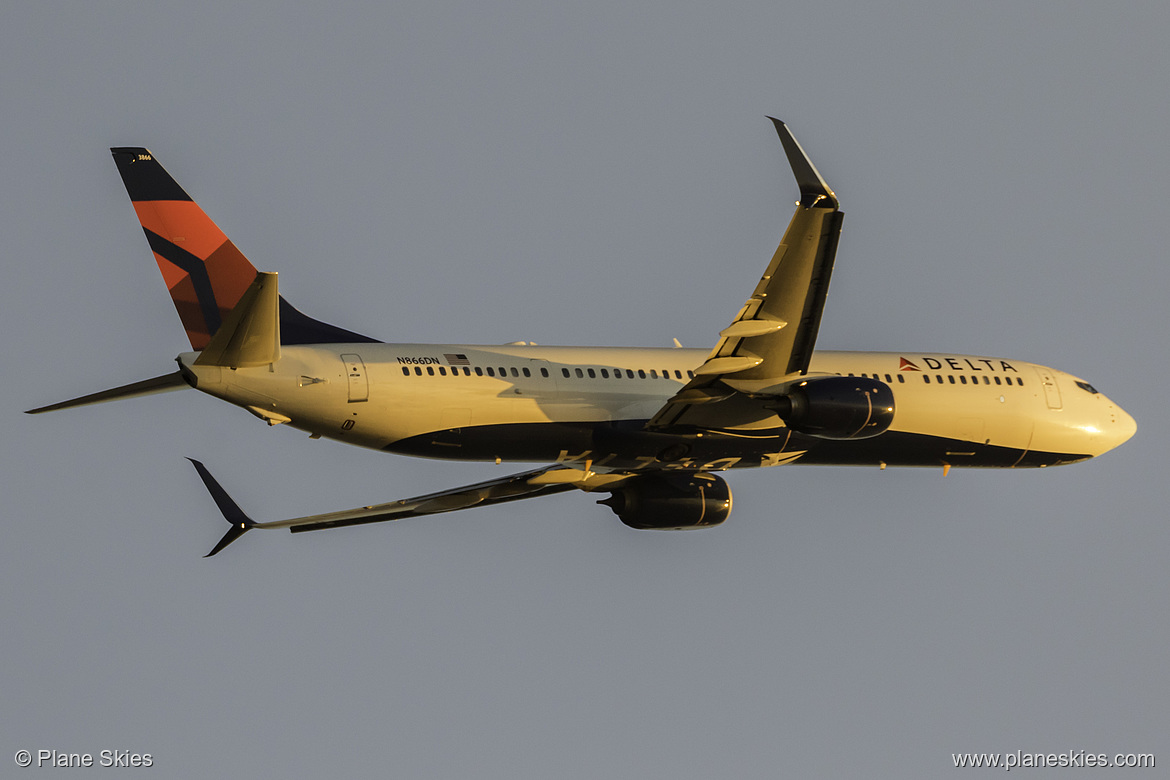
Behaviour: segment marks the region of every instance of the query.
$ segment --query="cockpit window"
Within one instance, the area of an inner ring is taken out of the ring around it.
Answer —
[[[1081,381],[1076,381],[1075,384],[1080,388],[1092,394],[1099,394],[1099,392],[1091,385],[1085,382]]]

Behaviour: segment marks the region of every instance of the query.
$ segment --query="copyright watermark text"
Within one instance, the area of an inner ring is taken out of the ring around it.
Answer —
[[[1155,768],[1155,755],[1148,753],[1120,753],[1116,754],[1094,753],[1083,750],[1075,751],[1071,750],[1058,753],[1034,753],[1018,750],[1012,753],[973,753],[951,754],[956,768],[964,767],[999,768],[1007,771],[1023,768]]]
[[[15,752],[14,759],[17,766],[24,768],[69,768],[92,767],[114,768],[149,767],[154,766],[154,759],[151,754],[126,750],[104,749],[94,753],[70,752],[51,749],[40,749],[33,751],[22,749]]]

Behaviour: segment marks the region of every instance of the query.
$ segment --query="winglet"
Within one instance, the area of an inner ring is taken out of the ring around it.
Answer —
[[[243,512],[209,472],[201,462],[188,458],[195,468],[209,492],[227,521],[231,524],[230,528],[210,552],[203,557],[212,557],[229,545],[253,527],[255,523]]]
[[[838,208],[838,202],[835,194],[821,176],[791,132],[783,122],[773,117],[768,117],[774,124],[801,192],[801,205],[808,209],[815,206],[834,208]]]

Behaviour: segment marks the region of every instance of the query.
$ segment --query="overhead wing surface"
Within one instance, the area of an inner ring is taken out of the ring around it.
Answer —
[[[801,199],[780,244],[759,283],[732,323],[720,333],[720,339],[706,360],[695,372],[696,377],[677,393],[648,423],[648,428],[660,430],[682,427],[718,428],[729,427],[768,413],[750,399],[752,395],[765,393],[807,374],[825,301],[843,218],[834,194],[783,122],[772,119],[800,189]]]

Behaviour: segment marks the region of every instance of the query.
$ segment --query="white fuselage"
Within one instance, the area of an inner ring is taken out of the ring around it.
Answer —
[[[767,412],[733,429],[698,435],[685,455],[663,458],[659,451],[671,437],[645,433],[640,427],[690,380],[690,373],[706,359],[708,350],[680,349],[399,344],[361,343],[285,347],[279,360],[265,367],[232,369],[194,364],[199,353],[184,353],[178,360],[198,389],[245,408],[272,424],[285,423],[313,434],[361,446],[430,457],[476,460],[589,462],[598,467],[657,467],[714,470],[795,462],[857,465],[1044,466],[1083,460],[1118,446],[1135,433],[1135,422],[1120,407],[1077,378],[1057,370],[1022,361],[962,355],[821,351],[814,354],[809,373],[868,376],[886,383],[894,392],[896,411],[890,430],[869,440],[828,442],[790,433],[776,415]]]

